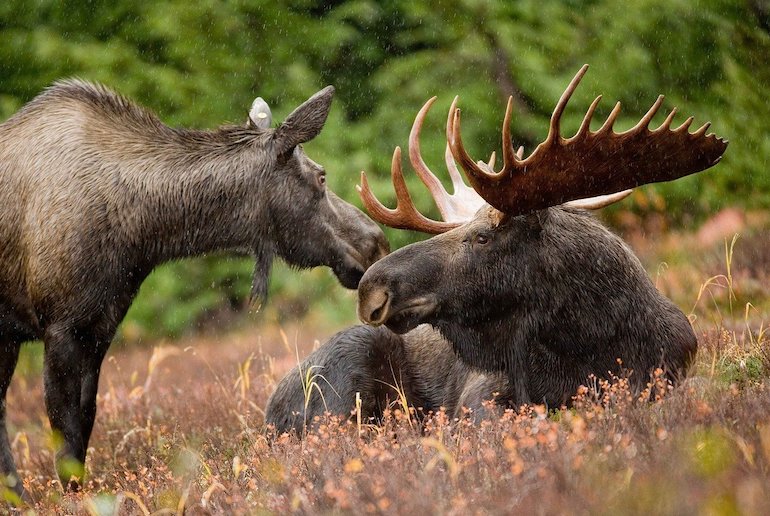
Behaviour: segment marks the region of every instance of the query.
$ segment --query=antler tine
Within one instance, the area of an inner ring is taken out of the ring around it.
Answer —
[[[560,98],[554,110],[550,120],[549,132],[545,142],[551,142],[557,139],[560,135],[560,120],[568,102],[588,69],[588,65],[586,63],[576,74]]]
[[[613,130],[613,125],[619,114],[621,110],[621,103],[617,102],[610,114],[603,125],[596,133],[605,133],[603,132],[611,133]]]
[[[451,202],[451,214],[444,216],[444,220],[448,222],[466,222],[472,218],[476,211],[487,203],[475,190],[465,184],[454,160],[451,150],[450,142],[453,137],[453,129],[454,113],[459,97],[455,96],[452,102],[447,116],[446,133],[447,144],[445,148],[445,161],[453,186],[453,194],[448,197]],[[489,161],[493,164],[494,158],[494,151]]]
[[[706,122],[704,125],[699,128],[696,132],[692,133],[692,137],[697,138],[704,136],[706,132],[711,125],[711,122]]]
[[[506,171],[512,168],[518,160],[513,146],[510,129],[510,124],[512,112],[513,101],[513,97],[509,96],[503,123],[502,132],[503,171]]]
[[[461,130],[460,112],[459,108],[455,108],[453,113],[452,130],[452,137],[449,142],[452,153],[454,157],[460,164],[474,189],[479,192],[479,185],[485,182],[494,181],[503,177],[505,174],[491,174],[477,164],[470,156],[465,149],[462,141]]]
[[[386,207],[374,196],[367,181],[365,171],[361,175],[361,185],[357,189],[364,205],[372,218],[385,225],[399,229],[406,229],[435,234],[442,233],[461,225],[457,223],[440,222],[429,219],[418,212],[413,203],[404,180],[401,168],[401,147],[396,147],[393,155],[391,169],[392,182],[396,193],[397,205],[395,209],[390,209]]]
[[[585,115],[580,127],[578,131],[573,139],[577,138],[581,136],[585,136],[590,130],[590,124],[595,110],[602,98],[602,95],[598,95],[589,107]]]
[[[440,180],[428,168],[421,155],[419,139],[421,129],[427,113],[438,97],[434,96],[425,103],[418,113],[412,127],[409,138],[409,153],[410,161],[417,174],[430,192],[444,220],[449,221],[453,214],[453,210],[451,206],[451,200],[448,193],[444,188]]]
[[[659,95],[657,99],[647,112],[634,127],[625,132],[629,132],[640,131],[649,127],[649,124],[654,116],[657,112],[662,104],[664,99],[664,95]]]
[[[450,177],[453,184],[454,191],[456,192],[462,187],[466,187],[466,186],[458,169],[451,152],[451,147],[450,143],[453,138],[453,130],[454,112],[460,96],[455,96],[448,112],[446,127],[446,135],[447,143],[445,151],[445,160]]]
[[[674,129],[674,132],[678,132],[687,133],[689,128],[692,123],[694,119],[692,116],[691,116],[686,119],[684,123],[681,124],[678,128]]]
[[[677,108],[675,106],[658,129],[653,132],[661,132],[666,130],[670,128],[673,119],[677,112]]]
[[[590,210],[596,210],[611,205],[624,199],[630,195],[633,191],[633,189],[629,189],[612,194],[604,195],[588,198],[571,201],[564,203],[565,206]]]

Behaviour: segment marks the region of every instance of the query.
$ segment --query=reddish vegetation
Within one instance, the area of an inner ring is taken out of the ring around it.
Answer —
[[[304,356],[323,333],[309,328],[287,330],[287,340],[272,325],[218,339],[204,338],[153,348],[113,349],[102,374],[97,422],[88,456],[88,483],[82,493],[63,494],[55,475],[38,373],[17,374],[9,394],[10,434],[21,474],[39,512],[144,514],[159,511],[188,514],[278,512],[486,513],[490,512],[545,513],[770,513],[770,501],[765,492],[770,482],[770,341],[765,333],[770,295],[765,266],[767,232],[739,237],[726,267],[723,242],[704,249],[689,235],[658,240],[653,248],[639,251],[659,286],[691,316],[701,344],[691,380],[671,393],[663,383],[650,387],[661,396],[652,404],[631,398],[622,379],[581,392],[573,410],[547,413],[543,407],[531,407],[482,424],[452,423],[442,413],[419,423],[397,402],[381,427],[353,421],[329,421],[302,441],[288,436],[270,437],[263,425],[262,410],[275,382],[296,362],[294,342]]]

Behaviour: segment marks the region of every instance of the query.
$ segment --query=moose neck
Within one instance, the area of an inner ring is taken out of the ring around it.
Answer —
[[[212,133],[174,132],[173,140],[150,147],[159,152],[155,156],[147,154],[134,158],[146,162],[120,167],[117,180],[124,183],[121,192],[129,192],[124,198],[116,200],[116,218],[128,241],[134,243],[143,260],[149,260],[151,266],[169,260],[223,250],[232,250],[261,254],[261,249],[269,240],[264,194],[267,189],[264,183],[273,164],[260,146],[245,144],[232,145],[212,137]]]
[[[451,343],[456,354],[466,363],[477,369],[488,372],[501,371],[508,377],[512,397],[516,404],[531,402],[528,389],[528,372],[526,364],[528,349],[526,343],[530,342],[531,335],[526,335],[530,328],[524,328],[511,318],[506,317],[495,321],[489,321],[477,325],[459,324],[439,322],[436,326],[440,333]]]
[[[543,232],[540,245],[528,249],[530,266],[524,276],[527,281],[509,287],[510,301],[498,300],[494,303],[497,311],[461,321],[450,320],[436,325],[465,362],[484,371],[503,371],[509,379],[514,403],[536,402],[557,405],[570,401],[563,398],[565,392],[572,392],[592,374],[601,377],[611,373],[621,375],[629,373],[633,389],[640,390],[649,379],[649,373],[659,366],[674,378],[689,361],[696,348],[696,341],[688,320],[674,304],[658,292],[639,261],[623,242],[583,213],[551,210],[549,228]]]

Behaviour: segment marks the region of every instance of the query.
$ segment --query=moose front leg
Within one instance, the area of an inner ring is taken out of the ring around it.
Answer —
[[[84,355],[82,358],[80,408],[81,420],[82,438],[83,446],[87,450],[95,419],[96,411],[96,402],[101,365],[110,343],[109,338],[98,343],[93,349],[84,350]]]
[[[56,439],[61,439],[61,443],[57,445],[56,466],[58,476],[63,486],[72,490],[78,490],[84,476],[85,449],[81,413],[82,359],[83,344],[72,329],[68,327],[48,328],[45,338],[44,379],[45,401],[50,423]]]
[[[0,342],[0,476],[0,488],[4,487],[11,489],[19,496],[23,496],[24,491],[21,484],[12,455],[6,427],[6,403],[5,398],[18,359],[20,344],[16,342]]]

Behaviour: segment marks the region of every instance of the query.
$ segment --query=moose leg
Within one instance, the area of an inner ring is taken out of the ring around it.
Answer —
[[[0,479],[0,486],[5,486],[11,489],[21,497],[23,494],[23,488],[20,481],[12,455],[6,425],[6,395],[18,358],[20,348],[20,344],[16,342],[5,342],[0,349],[0,475],[2,475],[2,479]]]
[[[57,451],[56,464],[57,473],[63,486],[73,490],[78,490],[84,474],[85,447],[84,447],[80,403],[81,396],[82,344],[70,327],[49,327],[45,336],[44,380],[45,400],[50,423],[55,435],[63,440]]]
[[[96,402],[101,365],[110,343],[110,339],[98,343],[94,349],[89,351],[83,356],[82,367],[82,377],[80,403],[81,424],[83,445],[87,450],[95,419],[96,411]]]

